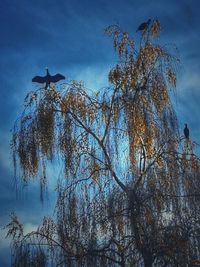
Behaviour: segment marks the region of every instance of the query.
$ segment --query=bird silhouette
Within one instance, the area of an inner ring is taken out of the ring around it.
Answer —
[[[44,84],[42,83],[46,83],[45,86],[46,89],[50,84],[51,83],[55,83],[61,80],[65,79],[66,78],[62,75],[58,73],[58,74],[52,76],[52,74],[51,76],[48,70],[48,68],[46,68],[46,72],[47,72],[46,76],[35,76],[32,80],[32,82],[40,83]]]
[[[143,31],[147,29],[151,22],[151,19],[148,19],[148,21],[144,22],[141,24],[140,25],[137,30],[137,33],[139,31]]]
[[[189,130],[187,126],[187,124],[185,124],[184,133],[186,139],[189,139]]]

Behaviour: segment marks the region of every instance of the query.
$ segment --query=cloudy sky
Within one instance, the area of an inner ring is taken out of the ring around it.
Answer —
[[[180,122],[180,130],[186,121],[189,125],[192,138],[200,143],[200,109],[199,105],[200,95],[200,18],[199,13],[200,1],[196,0],[116,0],[45,0],[1,0],[0,5],[1,14],[0,19],[1,30],[0,43],[1,54],[0,67],[0,93],[0,210],[0,265],[4,267],[10,266],[9,242],[4,240],[5,232],[2,228],[8,221],[9,214],[14,211],[18,214],[27,229],[34,229],[44,214],[51,214],[54,202],[54,191],[51,185],[49,189],[48,200],[42,205],[39,199],[39,191],[37,183],[33,183],[22,193],[16,195],[15,191],[9,144],[10,140],[10,130],[23,108],[23,99],[28,91],[35,88],[31,82],[32,76],[44,74],[44,68],[48,66],[52,74],[60,72],[70,79],[84,80],[87,87],[92,88],[99,88],[107,84],[106,73],[114,64],[116,58],[112,48],[112,44],[108,37],[104,36],[103,31],[106,26],[117,23],[134,37],[138,25],[149,18],[160,18],[163,32],[160,41],[164,44],[174,44],[178,47],[181,61],[178,71],[178,80],[176,106]]]

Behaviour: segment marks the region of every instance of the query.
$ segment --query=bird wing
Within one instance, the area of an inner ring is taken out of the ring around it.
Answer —
[[[187,128],[184,129],[184,134],[186,138],[189,138],[189,129]]]
[[[142,31],[146,30],[150,23],[151,23],[151,19],[149,19],[149,20],[140,24],[137,30],[138,31]]]
[[[141,31],[145,29],[147,25],[146,26],[146,22],[145,22],[141,24],[140,24],[137,30],[137,31]]]
[[[50,80],[52,80],[50,81],[54,83],[59,81],[65,79],[65,76],[61,75],[62,74],[58,74],[51,76]]]
[[[43,83],[47,82],[46,81],[46,75],[45,77],[39,76],[35,76],[32,80],[32,82]]]

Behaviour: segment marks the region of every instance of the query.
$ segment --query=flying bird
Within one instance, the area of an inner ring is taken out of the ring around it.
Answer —
[[[32,82],[40,83],[44,84],[42,83],[46,83],[45,88],[47,88],[50,84],[51,83],[55,83],[61,80],[65,79],[66,78],[62,75],[58,73],[58,74],[52,76],[52,74],[51,76],[48,70],[48,68],[46,68],[46,72],[47,72],[46,76],[35,76],[32,80]]]
[[[187,126],[187,124],[185,124],[184,133],[186,139],[189,139],[189,130]]]
[[[151,19],[148,19],[148,21],[144,22],[141,24],[140,25],[137,30],[137,33],[139,31],[143,31],[147,29],[151,22]]]

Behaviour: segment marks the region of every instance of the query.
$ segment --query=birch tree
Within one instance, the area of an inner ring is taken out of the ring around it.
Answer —
[[[25,110],[13,130],[12,150],[15,169],[20,170],[22,182],[28,183],[32,178],[38,179],[41,185],[41,190],[45,189],[48,178],[48,166],[58,158],[62,160],[63,180],[57,184],[57,193],[56,216],[50,218],[46,216],[37,231],[24,235],[23,228],[16,215],[12,215],[8,228],[8,236],[12,236],[14,249],[13,266],[47,266],[51,260],[55,266],[143,266],[147,267],[158,266],[195,266],[200,258],[199,252],[200,176],[199,158],[194,152],[195,142],[179,134],[177,118],[170,99],[176,89],[176,71],[179,61],[174,50],[172,55],[168,47],[160,44],[158,38],[161,29],[159,20],[153,20],[143,32],[137,33],[137,42],[115,25],[106,28],[105,33],[111,38],[117,57],[117,63],[108,73],[108,86],[96,92],[85,88],[83,82],[69,81],[60,89],[53,84],[29,93],[25,100]]]

